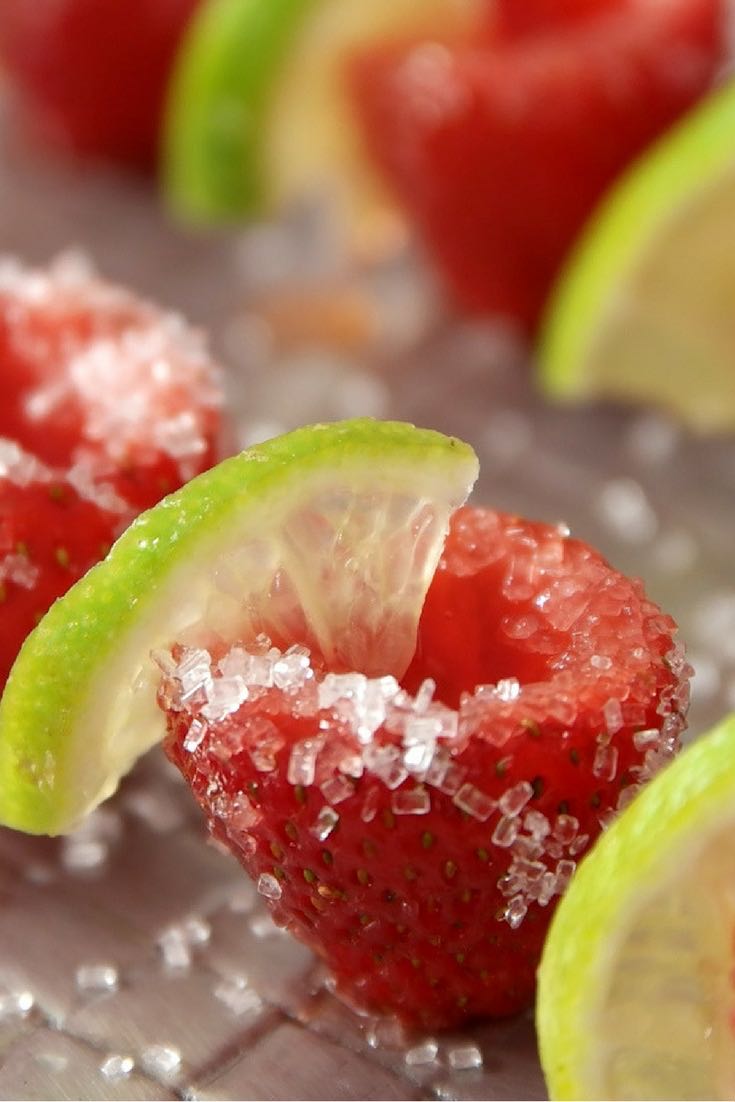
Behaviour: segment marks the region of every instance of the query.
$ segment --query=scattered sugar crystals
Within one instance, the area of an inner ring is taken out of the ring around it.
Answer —
[[[0,1022],[16,1018],[25,1018],[33,1011],[35,1004],[35,998],[32,992],[26,989],[16,990],[0,989]]]
[[[107,1056],[100,1065],[100,1071],[104,1078],[110,1081],[116,1081],[128,1077],[134,1069],[135,1065],[135,1060],[131,1057],[113,1053]]]
[[[188,970],[192,962],[192,948],[208,943],[211,936],[211,928],[209,923],[199,916],[191,916],[180,923],[167,927],[159,936],[157,942],[166,967],[172,970]]]
[[[454,804],[474,818],[480,821],[486,821],[497,806],[496,801],[471,784],[465,783],[453,797]]]
[[[179,1070],[182,1060],[179,1050],[175,1047],[163,1044],[155,1043],[144,1048],[141,1054],[141,1062],[144,1069],[151,1075],[164,1078],[168,1078],[176,1074]]]
[[[430,1038],[406,1050],[404,1056],[404,1060],[407,1066],[412,1067],[421,1067],[436,1062],[439,1050],[439,1046],[435,1040]]]
[[[391,804],[392,811],[397,815],[427,815],[431,808],[431,798],[428,789],[423,785],[419,784],[412,788],[403,788],[392,793]]]
[[[250,986],[245,976],[234,975],[222,979],[214,988],[214,996],[221,1002],[238,1018],[248,1018],[258,1016],[262,1008],[262,1000],[256,991]]]
[[[76,986],[80,991],[89,992],[111,992],[117,990],[119,982],[118,970],[114,965],[107,963],[95,963],[93,964],[83,964],[77,968],[75,975]]]
[[[477,1045],[473,1044],[462,1044],[452,1047],[447,1053],[447,1062],[453,1071],[479,1069],[483,1066],[483,1057],[481,1052]]]

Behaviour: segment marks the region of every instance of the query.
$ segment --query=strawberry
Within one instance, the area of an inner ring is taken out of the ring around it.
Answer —
[[[450,44],[433,41],[375,46],[352,59],[348,79],[368,151],[421,236],[455,300],[467,310],[508,316],[533,331],[552,282],[580,229],[613,179],[707,90],[726,56],[726,21],[722,0],[628,0],[624,3],[577,4],[564,0],[557,23],[552,13],[560,6],[535,0],[526,11],[526,0],[505,0],[488,29],[485,24],[472,39]]]
[[[221,395],[218,369],[209,358],[202,338],[181,320],[95,277],[82,262],[64,257],[46,271],[30,271],[11,261],[0,264],[0,364],[3,374],[3,401],[0,407],[0,434],[10,437],[51,467],[75,468],[78,477],[107,491],[109,499],[141,511],[210,465],[221,455]]]
[[[107,508],[69,480],[64,474],[50,469],[8,439],[0,438],[0,643],[0,692],[23,641],[52,603],[105,554],[129,517]]]
[[[164,672],[158,699],[167,716],[167,753],[187,779],[216,837],[228,845],[257,883],[277,923],[287,927],[326,961],[344,998],[372,1012],[392,1012],[425,1029],[451,1026],[481,1015],[509,1015],[531,1002],[541,946],[555,904],[579,860],[614,814],[676,752],[688,702],[688,667],[674,638],[675,624],[646,598],[640,581],[628,579],[563,529],[477,508],[457,511],[421,616],[414,659],[403,679],[330,671],[296,639],[282,651],[262,637],[207,649],[178,645],[156,657]]]
[[[56,0],[52,3],[29,3],[25,0],[4,0],[0,6],[0,57],[25,97],[38,128],[54,144],[66,146],[81,154],[101,156],[144,168],[152,167],[156,160],[159,128],[168,76],[176,50],[189,19],[200,0]]]

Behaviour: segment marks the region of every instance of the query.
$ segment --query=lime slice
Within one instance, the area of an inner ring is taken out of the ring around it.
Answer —
[[[692,111],[646,154],[616,184],[589,223],[557,285],[542,328],[539,354],[541,383],[551,397],[575,401],[601,397],[631,402],[654,403],[669,409],[698,431],[730,430],[735,426],[735,144],[735,84],[729,84]]]
[[[226,219],[262,213],[326,190],[345,208],[385,201],[381,188],[364,159],[343,88],[341,66],[352,47],[372,40],[398,35],[456,31],[470,24],[480,0],[384,0],[206,0],[192,23],[180,52],[171,83],[165,127],[163,160],[166,192],[172,207],[182,215],[195,220]]]
[[[537,1019],[541,1056],[552,1099],[731,1099],[735,1092],[735,987],[733,980],[735,897],[735,715],[689,748],[651,783],[605,833],[578,870],[554,918],[540,967]]]
[[[451,513],[465,498],[478,472],[473,450],[457,440],[407,425],[364,419],[302,429],[249,450],[202,475],[139,518],[121,537],[107,557],[55,604],[23,646],[0,703],[0,821],[32,833],[61,833],[112,792],[136,758],[164,735],[164,724],[155,700],[159,672],[150,654],[177,642],[206,644],[218,637],[231,640],[266,633],[275,641],[303,642],[319,651],[333,668],[402,675],[413,654],[420,611],[443,545]]]

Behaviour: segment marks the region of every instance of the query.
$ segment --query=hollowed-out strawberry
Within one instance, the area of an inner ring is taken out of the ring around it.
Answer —
[[[75,468],[76,476],[113,494],[137,511],[147,507],[213,463],[220,455],[222,397],[217,369],[209,357],[203,339],[179,318],[95,277],[83,263],[66,258],[44,271],[26,270],[11,260],[0,263],[0,366],[3,378],[3,399],[0,405],[0,435],[13,439],[44,462],[58,468]]]
[[[507,1015],[529,1004],[548,920],[578,861],[614,814],[676,752],[687,706],[689,669],[675,640],[675,623],[647,599],[640,582],[620,575],[595,551],[558,528],[479,508],[458,510],[422,611],[414,659],[400,685],[386,668],[383,677],[331,672],[295,638],[284,652],[262,637],[204,648],[178,645],[158,658],[166,674],[158,696],[168,722],[167,753],[185,775],[218,838],[227,844],[255,880],[277,920],[325,959],[343,996],[374,1012],[396,1012],[410,1023],[434,1029],[482,1015]]]

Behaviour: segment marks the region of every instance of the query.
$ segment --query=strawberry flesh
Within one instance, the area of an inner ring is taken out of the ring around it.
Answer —
[[[641,584],[616,572],[597,552],[554,527],[470,507],[457,512],[422,614],[416,656],[403,682],[331,673],[297,641],[284,653],[252,639],[213,651],[179,646],[157,657],[164,673],[158,700],[168,719],[167,753],[187,779],[216,837],[227,844],[257,883],[277,920],[325,959],[344,998],[373,1012],[396,1013],[411,1025],[433,1030],[485,1015],[506,1016],[531,1003],[542,941],[556,902],[583,853],[613,816],[677,749],[688,701],[689,669],[674,638],[675,624],[645,597]]]
[[[571,2],[564,4],[568,26],[561,17],[551,33],[539,0],[526,12],[526,0],[508,0],[497,15],[498,31],[482,27],[473,39],[458,43],[422,42],[378,45],[351,60],[348,79],[368,151],[418,231],[455,301],[466,310],[508,316],[533,331],[561,262],[601,196],[620,172],[709,88],[727,53],[723,0],[632,0],[625,4],[595,5],[598,14],[574,20]]]

